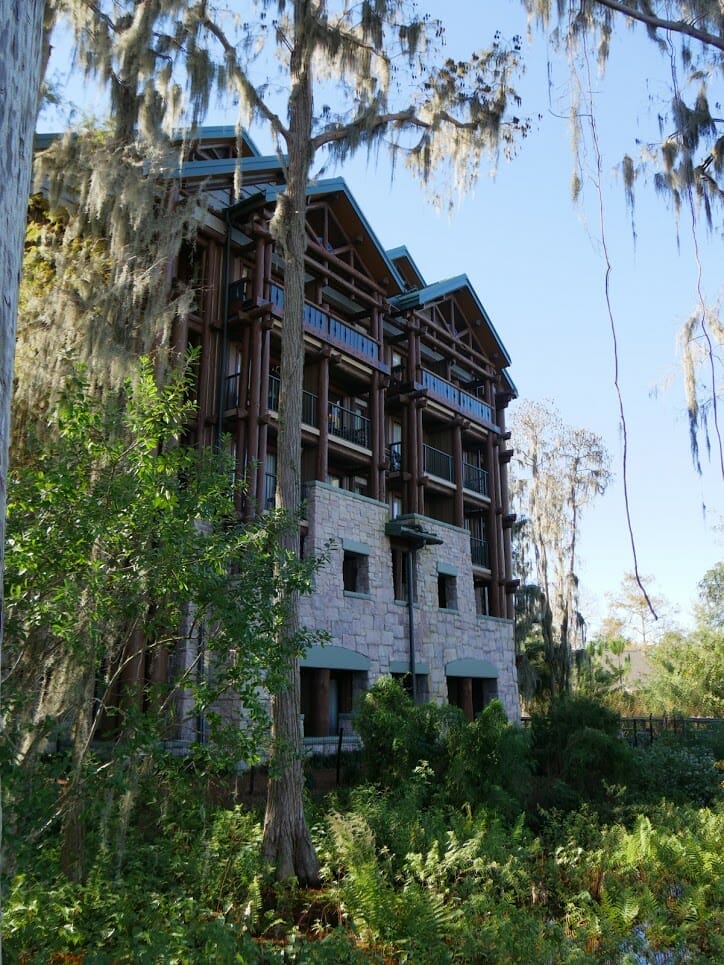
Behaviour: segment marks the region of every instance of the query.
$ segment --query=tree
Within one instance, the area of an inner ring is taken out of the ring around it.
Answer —
[[[655,190],[673,207],[678,230],[681,209],[687,212],[696,246],[700,214],[708,227],[718,232],[720,224],[715,217],[724,200],[724,119],[719,108],[716,86],[721,77],[721,58],[724,47],[724,24],[720,0],[571,0],[554,3],[550,0],[522,0],[526,10],[546,36],[555,55],[564,49],[571,74],[570,97],[575,149],[574,195],[582,188],[582,146],[588,128],[593,154],[600,160],[592,83],[592,60],[603,71],[612,52],[614,32],[640,25],[661,55],[664,72],[670,77],[664,100],[653,105],[657,133],[642,137],[620,161],[620,170],[628,203],[633,209],[635,184],[651,176]],[[705,300],[700,277],[694,308],[680,335],[692,455],[698,468],[701,436],[708,451],[713,443],[724,479],[724,447],[718,412],[721,400],[720,371],[724,332],[720,303]]]
[[[709,628],[716,631],[721,631],[724,627],[724,563],[720,562],[713,567],[706,571],[698,585],[699,593],[699,599],[694,609],[698,626],[702,628]]]
[[[647,599],[642,592],[638,581],[633,573],[626,573],[616,594],[607,594],[609,611],[601,626],[601,636],[606,639],[625,638],[633,646],[645,647],[658,642],[667,629],[671,628],[670,608],[664,598],[649,591]],[[642,578],[648,587],[653,586],[655,580],[650,575]],[[650,611],[653,605],[656,616]]]
[[[549,676],[548,687],[553,696],[569,690],[572,651],[583,647],[585,622],[579,612],[578,599],[577,553],[581,517],[584,509],[595,496],[604,493],[609,481],[608,455],[599,437],[587,430],[564,426],[553,404],[529,403],[517,409],[513,422],[513,437],[515,445],[513,497],[523,519],[519,535],[519,557],[539,591],[540,629]]]
[[[3,724],[10,755],[21,769],[30,770],[48,737],[71,739],[71,763],[62,802],[63,864],[71,879],[80,880],[85,874],[84,808],[97,769],[89,748],[100,730],[119,750],[101,766],[127,787],[171,730],[189,733],[199,715],[207,721],[213,758],[233,764],[258,759],[268,721],[264,691],[280,687],[288,656],[275,638],[291,593],[308,589],[311,565],[279,556],[280,517],[272,513],[245,527],[235,519],[231,467],[220,455],[178,445],[193,406],[188,399],[189,378],[183,372],[158,388],[151,361],[145,358],[126,387],[124,405],[100,401],[82,377],[71,383],[54,416],[56,432],[13,470],[8,513],[6,698]],[[290,638],[287,643],[298,651],[304,641]],[[243,710],[245,727],[239,730],[239,714]]]
[[[31,175],[32,155],[31,147],[36,117],[43,58],[43,24],[44,0],[0,0],[0,42],[4,51],[0,67],[0,89],[4,92],[0,104],[0,141],[3,146],[0,163],[0,175],[4,187],[0,199],[0,223],[2,239],[0,246],[0,288],[3,294],[0,300],[0,587],[3,581],[7,480],[17,303],[22,255],[23,228]],[[3,651],[3,596],[0,588],[0,664]],[[0,839],[2,835],[2,813],[0,809]],[[0,937],[0,959],[2,954],[2,946]]]

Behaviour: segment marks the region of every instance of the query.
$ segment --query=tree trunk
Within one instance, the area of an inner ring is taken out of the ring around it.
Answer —
[[[278,201],[272,225],[273,236],[284,257],[284,317],[282,335],[280,381],[277,506],[289,513],[291,526],[282,538],[282,549],[299,557],[299,534],[295,519],[301,504],[301,436],[304,352],[303,310],[304,306],[304,259],[306,244],[306,187],[311,164],[312,94],[310,53],[305,35],[308,0],[298,0],[295,4],[295,44],[291,55],[287,184]],[[311,842],[303,807],[302,740],[300,725],[300,692],[298,660],[290,659],[285,690],[272,696],[272,754],[263,839],[263,855],[274,867],[278,881],[296,877],[301,884],[313,884],[319,882],[319,865]],[[287,602],[287,619],[282,631],[281,646],[287,648],[299,630],[300,623],[298,598],[295,593]]]
[[[2,650],[2,598],[8,458],[18,295],[32,163],[33,139],[37,110],[42,56],[44,0],[0,0],[0,168],[0,326],[0,663]],[[0,837],[3,832],[0,812]]]

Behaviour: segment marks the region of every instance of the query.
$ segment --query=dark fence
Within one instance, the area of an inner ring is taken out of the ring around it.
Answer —
[[[655,717],[651,715],[636,717],[621,717],[621,725],[620,736],[634,746],[640,746],[650,744],[663,733],[668,732],[683,735],[724,725],[724,719],[720,718],[687,717],[675,716]],[[524,727],[529,726],[531,718],[527,716],[522,716],[521,723]]]

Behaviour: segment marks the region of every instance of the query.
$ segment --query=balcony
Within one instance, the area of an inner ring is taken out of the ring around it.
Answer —
[[[350,326],[332,316],[315,306],[305,303],[304,310],[304,322],[306,326],[319,333],[327,339],[340,343],[354,353],[375,361],[379,361],[379,346],[377,342]],[[270,302],[278,313],[282,313],[284,305],[284,291],[280,286],[272,284],[270,288]]]
[[[489,547],[488,540],[470,536],[471,550],[471,560],[474,565],[490,569]]]
[[[422,384],[429,392],[433,396],[448,404],[478,421],[494,424],[492,408],[484,402],[460,389],[451,383],[423,369],[422,374]]]
[[[451,482],[454,480],[453,460],[451,455],[426,444],[423,444],[423,471],[427,473]]]
[[[328,416],[328,428],[329,434],[360,446],[369,450],[370,432],[370,420],[359,413],[330,402]]]
[[[318,397],[312,393],[304,390],[302,401],[302,422],[307,425],[315,427],[319,427],[318,412]],[[280,381],[279,376],[270,374],[268,378],[268,409],[277,413],[279,409]]]
[[[483,496],[489,496],[488,473],[486,470],[468,463],[464,461],[463,465],[464,481],[464,488],[474,491]]]

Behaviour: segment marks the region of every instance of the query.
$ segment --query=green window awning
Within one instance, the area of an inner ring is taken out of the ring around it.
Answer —
[[[460,658],[447,663],[445,668],[446,676],[451,677],[492,678],[498,678],[499,672],[496,666],[489,661],[475,658]]]
[[[368,671],[370,666],[369,658],[353,650],[337,645],[330,645],[324,646],[316,645],[309,648],[304,657],[300,659],[300,666],[309,668],[355,671]]]

